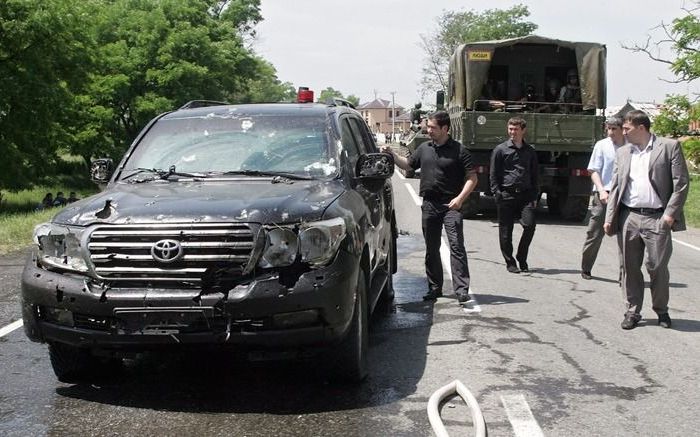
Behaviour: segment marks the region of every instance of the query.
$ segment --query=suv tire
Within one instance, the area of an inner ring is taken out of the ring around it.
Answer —
[[[58,380],[65,383],[75,383],[85,381],[91,374],[94,369],[96,361],[89,350],[76,347],[60,343],[50,343],[48,346],[51,365]]]
[[[361,266],[358,275],[358,283],[356,289],[356,296],[352,320],[350,326],[346,335],[337,347],[335,351],[335,361],[334,372],[337,379],[349,382],[359,382],[365,379],[368,372],[367,367],[368,331],[368,317],[366,297],[367,293],[366,274]]]
[[[393,309],[393,303],[395,296],[393,285],[393,280],[394,266],[396,258],[396,241],[394,238],[385,263],[385,267],[387,276],[387,280],[381,292],[374,312],[378,315],[383,315],[390,314]]]

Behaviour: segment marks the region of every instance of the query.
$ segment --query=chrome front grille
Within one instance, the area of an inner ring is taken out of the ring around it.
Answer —
[[[225,271],[230,276],[232,272],[243,272],[250,260],[255,246],[256,234],[255,230],[247,224],[233,223],[215,223],[211,224],[164,224],[99,226],[91,232],[88,245],[91,260],[99,278],[109,282],[121,283],[125,286],[176,286],[195,287],[200,286],[206,277],[215,277],[217,272]],[[154,246],[166,240],[177,242],[181,248],[178,257],[172,260],[165,260],[155,257],[152,250]]]

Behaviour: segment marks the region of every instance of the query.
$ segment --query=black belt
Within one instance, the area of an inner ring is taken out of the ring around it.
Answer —
[[[636,213],[642,215],[648,216],[657,214],[662,213],[664,212],[664,208],[647,208],[629,207],[623,204],[622,205],[623,208]]]
[[[528,188],[513,187],[509,186],[507,187],[502,187],[502,190],[511,194],[516,194],[523,193],[531,190]]]

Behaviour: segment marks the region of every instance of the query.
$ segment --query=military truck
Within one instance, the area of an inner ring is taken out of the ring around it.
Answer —
[[[465,218],[478,213],[483,199],[491,195],[488,181],[490,155],[493,148],[507,139],[507,120],[517,114],[527,121],[527,140],[537,151],[540,169],[540,192],[545,194],[548,210],[569,220],[582,220],[587,213],[591,184],[587,168],[592,147],[604,134],[602,113],[606,103],[606,87],[605,74],[606,46],[595,43],[563,41],[534,35],[511,39],[468,43],[458,46],[451,59],[449,69],[449,88],[447,92],[447,108],[451,117],[452,136],[468,147],[472,153],[478,176],[478,186],[463,207]],[[548,94],[550,87],[555,92]]]

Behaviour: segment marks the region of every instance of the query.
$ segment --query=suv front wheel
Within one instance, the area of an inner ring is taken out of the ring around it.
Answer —
[[[83,381],[91,375],[94,370],[96,360],[91,354],[89,350],[76,347],[60,343],[51,343],[48,345],[51,365],[58,380],[65,383],[74,383]]]
[[[366,275],[361,267],[358,274],[358,283],[356,289],[356,296],[352,320],[350,327],[345,337],[337,347],[336,351],[335,365],[333,370],[336,377],[340,380],[351,382],[359,382],[365,379],[368,373],[367,366],[368,332],[367,290]]]

